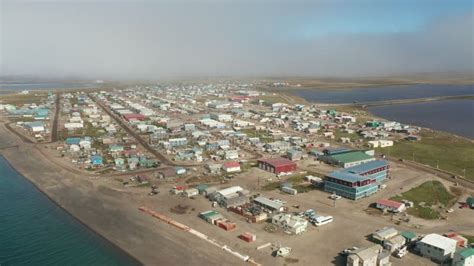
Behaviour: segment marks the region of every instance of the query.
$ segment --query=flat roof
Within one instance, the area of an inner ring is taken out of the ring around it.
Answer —
[[[260,196],[256,198],[255,197],[254,201],[263,205],[268,206],[272,208],[277,210],[284,206],[281,204],[264,197]]]
[[[346,169],[346,171],[357,174],[364,173],[369,171],[375,169],[386,166],[389,164],[388,161],[384,160],[375,160],[366,163],[351,167]]]
[[[345,172],[347,171],[336,170],[338,171],[334,171],[326,175],[329,177],[344,181],[352,183],[360,181],[362,181],[370,179],[370,177],[361,176],[356,174]]]
[[[471,256],[474,256],[474,248],[464,248],[466,249],[461,249],[459,252],[460,256],[464,257],[462,258],[467,258]]]
[[[361,151],[352,151],[348,152],[331,155],[332,158],[343,163],[348,163],[353,162],[367,160],[372,159],[376,160],[373,157]]]
[[[420,242],[436,247],[440,248],[444,250],[447,250],[451,248],[456,246],[457,242],[456,240],[437,234],[432,233],[434,234],[429,234],[424,237],[420,240]]]

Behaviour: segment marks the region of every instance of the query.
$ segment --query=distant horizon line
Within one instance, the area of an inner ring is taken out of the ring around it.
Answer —
[[[149,82],[172,81],[177,81],[181,80],[185,81],[200,80],[216,80],[220,79],[229,80],[288,80],[292,79],[309,80],[341,80],[354,81],[366,79],[393,79],[424,77],[463,78],[470,78],[474,79],[474,73],[464,72],[419,72],[421,73],[366,75],[347,76],[337,75],[254,75],[201,75],[203,76],[186,75],[170,77],[152,78],[127,78],[87,77],[67,76],[61,77],[29,75],[0,75],[0,82],[17,81],[53,82],[95,82],[102,79],[105,82]]]

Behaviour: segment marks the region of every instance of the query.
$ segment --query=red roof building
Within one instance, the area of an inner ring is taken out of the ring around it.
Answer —
[[[457,247],[461,247],[462,248],[467,246],[468,242],[468,240],[464,237],[456,233],[452,232],[444,234],[444,236],[445,236],[456,241],[457,243]]]
[[[239,172],[241,171],[240,164],[237,162],[225,162],[223,165],[223,167],[224,171],[229,172]]]
[[[393,212],[401,212],[405,210],[406,208],[405,204],[400,202],[387,199],[381,199],[376,202],[376,207],[383,210],[387,210]]]
[[[123,116],[125,120],[130,121],[136,120],[140,120],[141,121],[145,119],[145,116],[141,114],[124,114]]]
[[[276,174],[293,172],[296,171],[296,163],[290,160],[283,158],[272,158],[270,159],[264,159],[258,160],[258,164],[259,168]]]

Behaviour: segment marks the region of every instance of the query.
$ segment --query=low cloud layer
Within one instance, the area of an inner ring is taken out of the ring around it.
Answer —
[[[175,77],[218,76],[365,76],[435,72],[474,72],[473,7],[453,12],[436,14],[421,22],[403,27],[403,20],[393,22],[394,26],[390,28],[390,17],[383,21],[385,27],[375,27],[380,16],[398,16],[397,11],[373,17],[363,14],[346,18],[344,14],[351,14],[364,7],[349,7],[339,13],[336,8],[344,8],[344,3],[328,6],[327,2],[306,4],[272,3],[245,4],[201,2],[178,3],[147,1],[136,3],[117,3],[112,1],[56,2],[15,2],[6,0],[1,3],[1,70],[3,75],[32,75],[48,77],[63,77],[68,76],[109,79],[155,79]],[[365,24],[360,23],[365,18]]]

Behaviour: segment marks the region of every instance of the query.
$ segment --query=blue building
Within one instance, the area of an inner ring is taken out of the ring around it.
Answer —
[[[384,182],[388,175],[390,167],[388,161],[384,160],[374,160],[376,161],[372,161],[352,167],[346,169],[345,171],[349,173],[356,174],[362,176],[367,176],[375,179],[378,184],[380,184]]]
[[[79,145],[79,144],[81,140],[81,138],[77,137],[68,137],[65,141],[66,144],[69,145]]]
[[[388,176],[389,166],[388,162],[384,160],[378,160],[341,170],[337,170],[330,173],[326,176],[324,190],[350,199],[357,200],[369,196],[377,192],[380,186]]]
[[[91,161],[92,165],[101,165],[103,164],[103,160],[102,156],[98,155],[94,155],[92,156],[91,157]]]

